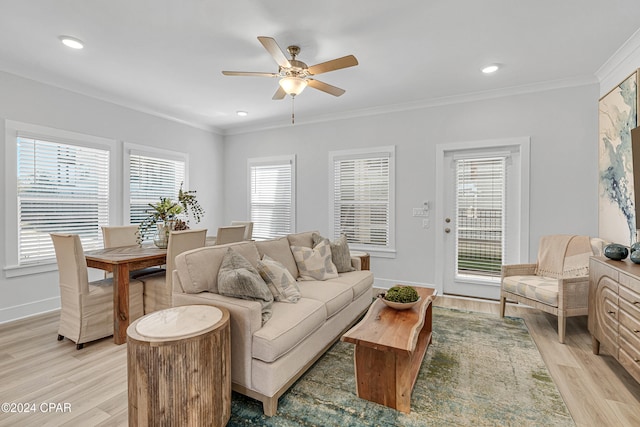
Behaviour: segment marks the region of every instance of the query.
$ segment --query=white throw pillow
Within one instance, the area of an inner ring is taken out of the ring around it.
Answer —
[[[314,247],[313,249],[299,246],[290,246],[302,280],[325,280],[339,277],[337,270],[332,260],[330,245],[328,240],[324,240]]]
[[[261,276],[268,286],[276,301],[280,302],[295,303],[300,299],[300,291],[294,278],[285,266],[266,255],[258,262],[257,269]]]

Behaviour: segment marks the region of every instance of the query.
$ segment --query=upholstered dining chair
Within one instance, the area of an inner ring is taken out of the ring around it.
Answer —
[[[251,221],[232,221],[231,224],[233,226],[240,225],[244,225],[245,229],[244,240],[251,240],[252,238],[253,222]]]
[[[175,268],[175,257],[183,252],[205,246],[207,229],[202,229],[194,230],[191,229],[182,231],[170,231],[167,249],[166,266],[166,272],[142,276],[138,279],[144,283],[144,310],[145,314],[171,307],[172,283],[172,273]]]
[[[503,265],[501,279],[500,317],[504,317],[506,301],[515,301],[538,309],[558,317],[558,336],[560,344],[565,342],[566,317],[588,315],[589,277],[588,275],[589,259],[592,255],[602,255],[605,241],[601,239],[574,235],[550,235],[540,238],[537,262],[530,264]]]
[[[51,237],[53,242],[58,266],[61,303],[61,309],[58,333],[58,340],[62,341],[65,337],[75,342],[78,350],[82,349],[85,343],[113,335],[113,285],[112,278],[89,282],[88,277],[87,265],[81,241],[77,234],[69,234],[51,233]],[[143,286],[141,282],[131,279],[129,289],[130,322],[143,315]]]
[[[229,226],[219,227],[217,231],[215,244],[218,245],[243,241],[245,234],[245,225],[233,225]]]
[[[138,245],[139,228],[138,225],[127,225],[125,226],[102,226],[103,242],[104,249],[109,248]],[[150,267],[139,270],[130,271],[130,278],[138,278],[145,275],[160,273],[164,273],[164,268],[158,267]],[[105,273],[105,277],[111,277],[111,273]]]

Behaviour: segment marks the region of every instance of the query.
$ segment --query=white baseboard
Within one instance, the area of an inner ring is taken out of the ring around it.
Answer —
[[[60,309],[60,297],[57,297],[46,299],[0,309],[0,324],[17,320],[51,311]]]

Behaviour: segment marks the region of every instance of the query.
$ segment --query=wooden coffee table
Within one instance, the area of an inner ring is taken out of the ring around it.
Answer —
[[[343,336],[340,340],[355,344],[355,369],[357,393],[359,397],[393,408],[406,413],[410,413],[410,403],[412,390],[418,375],[419,369],[427,349],[432,340],[432,301],[436,298],[437,290],[429,288],[415,288],[422,298],[420,302],[410,309],[398,311],[388,307],[378,299],[372,304],[364,318]]]

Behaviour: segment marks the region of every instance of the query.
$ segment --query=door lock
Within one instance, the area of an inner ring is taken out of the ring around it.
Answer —
[[[450,233],[451,229],[447,227],[447,228],[444,229],[445,233]]]

